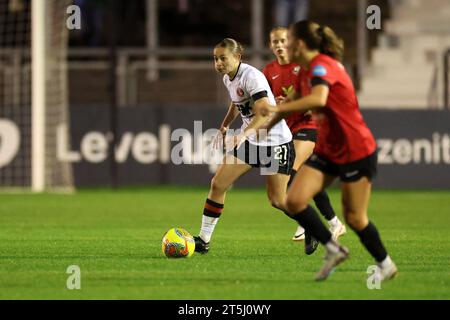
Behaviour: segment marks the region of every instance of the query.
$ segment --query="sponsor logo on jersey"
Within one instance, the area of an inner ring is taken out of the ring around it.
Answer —
[[[272,76],[272,80],[274,80],[280,76],[278,75],[274,75],[276,76]]]
[[[283,94],[286,96],[290,94],[294,89],[294,87],[295,86],[291,85],[290,86],[286,88],[284,87],[282,87]]]
[[[293,68],[292,72],[294,75],[298,75],[300,71],[300,66],[297,66]]]
[[[313,69],[312,71],[312,75],[315,76],[325,76],[327,73],[327,71],[325,67],[321,65],[316,65]]]
[[[241,97],[245,96],[244,95],[244,93],[243,89],[238,87],[236,91],[237,95]]]

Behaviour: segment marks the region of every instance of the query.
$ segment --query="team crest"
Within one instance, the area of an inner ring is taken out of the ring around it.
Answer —
[[[243,97],[244,96],[244,92],[243,89],[238,87],[236,91],[236,92],[239,97]]]
[[[300,66],[296,66],[292,71],[294,75],[298,75],[300,71]]]

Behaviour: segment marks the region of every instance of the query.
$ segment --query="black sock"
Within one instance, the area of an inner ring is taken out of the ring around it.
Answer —
[[[375,259],[378,262],[382,262],[387,256],[387,252],[382,242],[379,234],[375,226],[370,222],[369,222],[368,226],[364,229],[358,232],[356,232],[360,238],[362,243],[368,251]]]
[[[290,178],[288,182],[288,189],[294,179],[297,172],[296,170],[292,169],[291,168]]]
[[[306,209],[292,216],[293,219],[299,222],[300,225],[311,235],[317,239],[320,243],[325,244],[330,240],[332,236],[330,232],[324,225],[320,219],[316,212],[312,207],[308,205]]]
[[[331,205],[330,200],[325,190],[323,190],[320,192],[313,198],[316,206],[319,210],[322,215],[329,221],[333,219],[336,215]]]

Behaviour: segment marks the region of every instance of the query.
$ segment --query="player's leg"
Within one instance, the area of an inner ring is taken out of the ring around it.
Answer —
[[[300,169],[297,175],[288,191],[286,205],[288,212],[292,218],[299,222],[305,230],[325,246],[327,253],[325,258],[325,262],[322,268],[316,276],[316,280],[322,280],[326,279],[333,269],[336,266],[348,257],[348,251],[343,247],[339,245],[332,239],[332,235],[322,222],[314,209],[309,204],[313,197],[321,190],[326,188],[334,180],[335,176],[326,174],[319,170],[308,165],[304,165]]]
[[[327,221],[333,236],[335,240],[341,235],[345,233],[346,231],[345,225],[338,219],[332,206],[328,195],[325,190],[322,190],[314,196],[313,199],[318,210]],[[294,144],[296,153],[296,157],[291,176],[290,183],[295,176],[296,172],[306,161],[312,154],[315,147],[315,130],[303,130],[299,132],[304,134],[304,136],[299,138],[306,139],[311,139],[309,140],[300,140],[298,139],[294,140]],[[294,235],[293,240],[297,240],[302,228],[300,225],[299,227]],[[313,244],[309,242],[304,245],[311,248],[314,248]],[[310,136],[312,132],[314,136]],[[308,239],[312,239],[309,236]]]
[[[288,187],[288,183],[290,179],[290,175],[296,157],[294,144],[291,142],[281,145],[268,147],[261,147],[259,153],[260,160],[264,159],[262,162],[266,163],[268,159],[270,162],[270,167],[263,165],[266,169],[266,173],[272,173],[267,175],[266,184],[268,198],[272,206],[286,213],[286,208],[285,204],[286,200],[286,194]]]
[[[284,174],[273,174],[275,175],[268,176],[266,181],[267,187],[267,194],[272,206],[280,210],[290,217],[292,217],[287,213],[286,200],[286,191],[287,183],[290,177]],[[318,241],[307,232],[305,230],[297,221],[298,226],[297,232],[300,232],[299,236],[294,235],[295,241],[299,241],[305,239],[305,253],[308,255],[312,254],[316,249],[318,245]]]
[[[287,212],[286,199],[286,188],[289,176],[281,174],[275,174],[268,177],[266,182],[267,184],[267,193],[272,206],[284,212],[287,216],[292,218],[290,214]],[[299,241],[305,239],[305,253],[308,255],[312,254],[316,249],[318,245],[318,241],[307,232],[305,230],[297,221],[298,227],[297,232],[301,233],[298,236],[294,235],[295,241]]]
[[[296,155],[294,164],[292,169],[288,186],[290,186],[295,177],[296,173],[306,160],[310,157],[313,152],[315,146],[315,142],[306,140],[302,140],[294,139],[293,141]],[[298,225],[296,230],[292,238],[293,241],[300,241],[305,240],[305,232],[304,228],[300,225]],[[311,247],[311,239],[312,238],[308,237],[308,245],[305,241],[305,246]]]
[[[377,262],[380,268],[380,272],[381,280],[389,279],[395,276],[397,272],[397,268],[389,256],[382,242],[377,229],[374,224],[369,221],[367,214],[371,192],[371,180],[363,175],[359,180],[351,182],[343,182],[341,187],[342,191],[342,200],[344,216],[347,223],[358,235],[362,243],[367,250]]]
[[[272,206],[284,212],[286,211],[285,203],[286,201],[286,193],[288,182],[290,178],[289,175],[277,173],[272,175],[267,176],[266,182],[267,194],[270,202]]]
[[[315,211],[309,204],[315,195],[321,190],[330,184],[334,179],[334,177],[327,175],[321,171],[307,165],[303,165],[299,170],[287,193],[286,204],[286,208],[290,216],[297,220],[304,228],[304,224],[300,221],[304,215],[308,218],[305,219],[315,221],[310,223],[306,222],[307,225],[312,224],[309,230],[314,237],[316,233],[320,236],[316,238],[322,243],[326,243],[331,238],[331,234],[325,227],[320,220]]]
[[[312,154],[314,150],[315,146],[315,142],[311,141],[301,140],[294,139],[293,142],[295,150],[295,155],[296,153],[295,160],[293,166],[292,172],[291,173],[291,177],[289,181],[289,186],[290,186],[295,177],[296,174],[299,169]]]
[[[202,223],[199,235],[198,237],[194,237],[196,241],[196,251],[203,253],[206,253],[209,249],[209,244],[213,232],[223,210],[227,190],[236,180],[251,169],[252,167],[232,155],[227,154],[224,158],[223,162],[212,179],[209,193],[203,209]]]

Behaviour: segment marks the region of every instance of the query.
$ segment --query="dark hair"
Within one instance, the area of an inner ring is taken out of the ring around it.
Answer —
[[[321,26],[314,22],[307,20],[303,20],[291,25],[291,27],[296,38],[301,39],[304,41],[309,49],[317,49],[322,53],[327,55],[337,60],[341,60],[343,55],[344,49],[344,43],[342,39],[338,37],[334,31],[330,27],[326,26]]]
[[[231,38],[225,38],[219,43],[214,47],[218,48],[216,47],[226,48],[235,55],[240,55],[242,56],[244,52],[244,48],[243,47],[240,43],[235,40]]]

